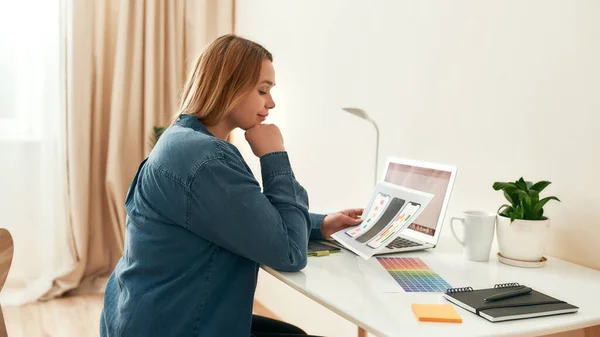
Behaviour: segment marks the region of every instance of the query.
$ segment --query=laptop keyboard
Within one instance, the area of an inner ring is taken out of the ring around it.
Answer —
[[[400,248],[404,248],[418,246],[422,245],[418,243],[401,237],[397,237],[390,243],[386,246],[386,247],[390,249]]]

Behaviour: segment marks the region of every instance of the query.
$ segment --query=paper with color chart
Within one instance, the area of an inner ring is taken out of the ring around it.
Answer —
[[[348,249],[365,259],[369,258],[381,250],[398,236],[402,230],[409,226],[429,203],[434,195],[423,192],[387,183],[381,182],[375,188],[369,203],[363,212],[362,223],[356,226],[336,232],[331,236]]]

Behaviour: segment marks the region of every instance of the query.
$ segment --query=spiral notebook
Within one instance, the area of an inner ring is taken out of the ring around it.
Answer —
[[[564,301],[555,298],[532,289],[529,293],[513,297],[492,301],[484,300],[490,296],[525,287],[517,283],[505,283],[503,284],[497,284],[492,288],[475,290],[471,287],[457,288],[450,288],[443,294],[444,298],[453,303],[492,322],[496,322],[562,314],[577,312],[579,308]]]

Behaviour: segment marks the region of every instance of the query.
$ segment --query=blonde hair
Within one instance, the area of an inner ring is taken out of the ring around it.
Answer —
[[[176,117],[182,114],[195,115],[204,125],[209,126],[215,125],[225,119],[230,112],[258,82],[262,63],[265,60],[273,61],[272,54],[259,44],[232,34],[228,34],[218,38],[206,47],[196,61],[191,70],[181,93],[180,104]]]

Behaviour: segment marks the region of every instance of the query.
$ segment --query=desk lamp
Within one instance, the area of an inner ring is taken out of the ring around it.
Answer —
[[[375,166],[374,183],[374,187],[377,183],[378,162],[379,140],[379,129],[375,121],[370,118],[366,112],[361,109],[349,107],[344,107],[346,108],[341,108],[345,111],[369,122],[374,126],[376,133],[376,138],[375,161]]]

